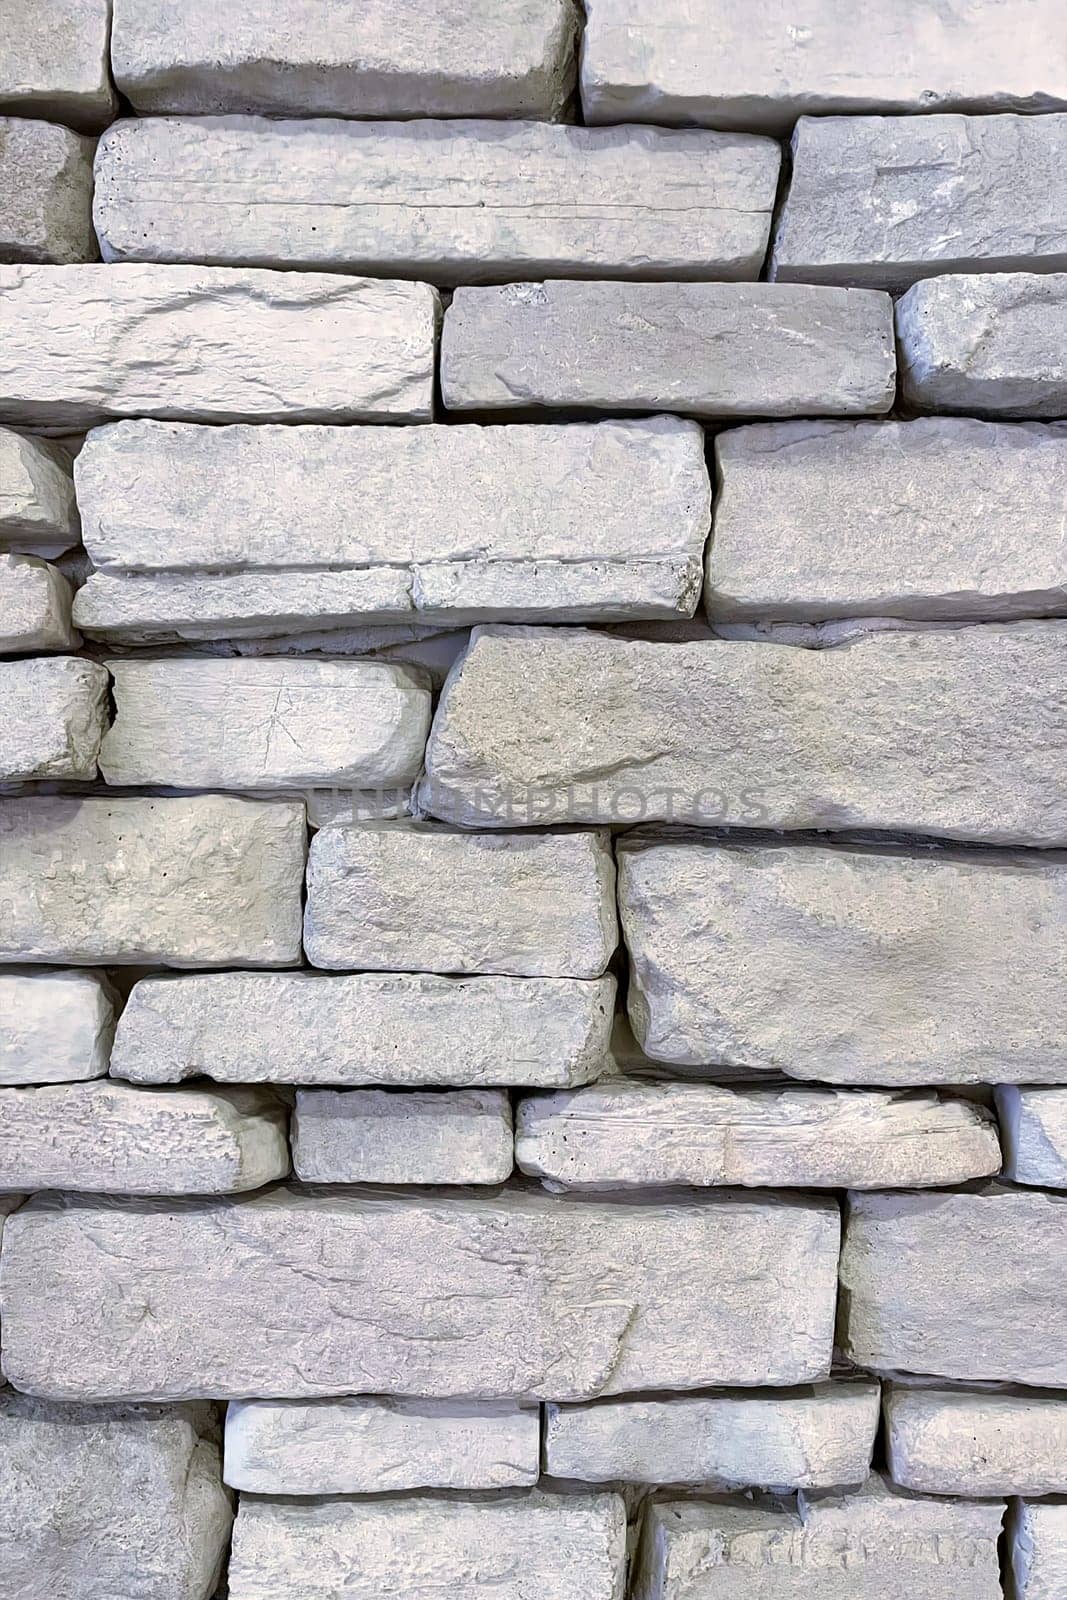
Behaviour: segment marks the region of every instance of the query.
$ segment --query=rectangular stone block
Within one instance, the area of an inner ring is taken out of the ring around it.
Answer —
[[[135,984],[121,1019],[112,1057],[112,1073],[132,1081],[162,1084],[204,1074],[220,1081],[391,1087],[565,1086],[590,1082],[606,1070],[615,994],[614,977],[586,983],[567,979],[488,977],[460,978],[397,974],[359,974],[331,977],[306,973],[279,975],[231,972],[173,982],[151,977]]]
[[[1067,1189],[1067,1088],[1039,1088],[1004,1085],[996,1089],[996,1104],[1004,1150],[1004,1176],[1018,1183],[1043,1187]]]
[[[98,260],[98,249],[91,216],[94,141],[54,123],[0,116],[0,261],[68,263]]]
[[[937,277],[915,284],[897,304],[896,315],[903,397],[909,405],[921,410],[959,412],[1008,417],[1063,417],[1067,411],[1067,273],[1000,273]]]
[[[51,557],[56,557],[79,543],[80,536],[70,459],[63,447],[0,427],[0,549]],[[0,279],[5,270],[0,266]]]
[[[507,1401],[468,1402],[409,1400],[350,1395],[340,1399],[296,1402],[251,1400],[231,1403],[227,1410],[225,1438],[225,1482],[245,1493],[276,1495],[332,1495],[369,1494],[427,1488],[484,1490],[535,1485],[540,1475],[540,1409]]]
[[[619,851],[619,894],[623,932],[631,960],[630,1016],[638,1039],[648,1055],[683,1066],[733,1064],[847,1085],[916,1086],[1001,1081],[1058,1082],[1067,1077],[1062,1018],[1067,997],[1061,934],[1067,912],[1067,861],[1058,857],[943,852],[903,853],[848,848],[658,842]]]
[[[902,422],[788,422],[728,430],[714,440],[719,483],[712,540],[708,550],[705,601],[711,622],[767,619],[804,621],[863,616],[981,622],[1067,613],[1067,548],[1057,532],[1067,494],[1067,425],[932,417]],[[833,517],[826,517],[827,484],[832,485]]]
[[[847,1358],[876,1371],[912,1372],[964,1381],[994,1381],[1044,1387],[1067,1387],[1067,1287],[1061,1267],[1067,1243],[1067,1197],[989,1185],[982,1191],[951,1194],[859,1194],[850,1199],[840,1273],[842,1286],[840,1343]]]
[[[564,629],[479,627],[444,689],[428,743],[422,802],[429,814],[462,826],[506,827],[659,821],[796,830],[876,829],[995,843],[1047,846],[1067,844],[1067,796],[1059,779],[1067,724],[1067,626],[1056,621],[938,631],[869,634],[840,649],[816,651],[772,644],[725,641],[657,643]]]
[[[441,1092],[401,1092],[373,1089],[342,1091],[298,1089],[293,1124],[293,1162],[296,1175],[306,1183],[452,1185],[497,1184],[505,1182],[513,1168],[512,1110],[506,1089],[470,1089]]]
[[[81,641],[71,626],[71,587],[66,578],[54,567],[34,557],[0,553],[0,653],[18,654],[76,648]]]
[[[109,70],[109,37],[111,21],[111,0],[35,0],[31,6],[16,2],[5,6],[4,52],[0,64],[0,112],[42,118],[95,132],[111,120],[117,106]]]
[[[3,1241],[4,1371],[18,1389],[55,1398],[293,1397],[366,1392],[428,1398],[580,1399],[641,1389],[798,1384],[829,1376],[839,1230],[838,1207],[829,1201],[675,1199],[648,1204],[595,1202],[504,1190],[495,1195],[272,1188],[238,1199],[163,1201],[36,1196],[7,1221]]]
[[[908,1388],[893,1384],[887,1389],[885,1403],[887,1461],[893,1480],[915,1492],[973,1497],[1060,1494],[1067,1492],[1067,1401],[1062,1396],[928,1388]]]
[[[98,1078],[107,1073],[115,1024],[115,998],[102,974],[75,970],[43,972],[16,968],[0,972],[0,1085],[61,1083]]]
[[[406,117],[557,117],[574,90],[577,15],[571,0],[490,0],[456,6],[437,0],[409,0],[401,11],[384,0],[332,0],[327,6],[312,0],[281,12],[266,11],[253,0],[233,0],[221,11],[204,0],[190,0],[175,18],[163,0],[116,0],[111,45],[114,76],[122,93],[139,112],[193,114],[264,112],[273,116]]]
[[[1067,1590],[1067,1502],[1031,1503],[1018,1500],[1010,1511],[1008,1521],[1011,1572],[1015,1583],[1014,1600],[1058,1600]]]
[[[895,398],[895,362],[891,303],[885,295],[787,284],[639,283],[559,281],[457,289],[444,319],[441,356],[442,399],[449,410],[530,410],[559,407],[598,411],[661,410],[713,417],[866,414],[888,411]]]
[[[0,782],[61,779],[95,779],[98,756],[107,721],[108,675],[105,667],[73,656],[0,661],[0,702],[5,710],[0,726]]]
[[[1024,116],[801,117],[794,132],[792,183],[778,222],[770,273],[777,280],[857,285],[901,291],[919,279],[946,273],[1067,271],[1067,168],[1062,159],[1067,113]]]
[[[209,795],[191,798],[86,798],[44,797],[0,800],[0,961],[65,962],[207,967],[296,965],[301,959],[300,920],[306,833],[302,804]]]
[[[414,276],[445,284],[553,277],[756,279],[766,253],[780,161],[778,145],[758,136],[626,127],[598,129],[534,122],[458,120],[406,122],[288,121],[231,117],[142,119],[117,123],[101,140],[96,158],[95,221],[105,261],[188,260]]]
[[[0,266],[0,342],[5,352],[0,381],[0,420],[66,432],[128,415],[212,422],[424,420],[431,418],[438,299],[426,284],[374,281],[331,274],[299,274],[197,267],[105,266]]]

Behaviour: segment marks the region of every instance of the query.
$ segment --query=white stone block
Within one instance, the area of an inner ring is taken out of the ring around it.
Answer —
[[[512,1105],[504,1089],[470,1089],[441,1092],[401,1092],[373,1089],[341,1091],[298,1089],[293,1124],[293,1165],[298,1178],[307,1183],[426,1185],[503,1184],[513,1171]]]
[[[1013,1600],[1060,1600],[1067,1591],[1067,1502],[1030,1503],[1020,1500],[1009,1513],[1010,1566],[1014,1584]]]
[[[1067,1189],[1067,1088],[1040,1088],[1003,1085],[996,1089],[996,1103],[1004,1152],[1004,1176],[1014,1182],[1042,1187]]]
[[[887,1461],[893,1480],[907,1489],[923,1493],[978,1497],[1067,1493],[1067,1401],[1062,1396],[928,1388],[906,1388],[896,1384],[887,1389],[885,1403]]]
[[[79,543],[80,534],[70,459],[62,447],[0,426],[0,549],[52,557],[57,556]],[[6,269],[0,267],[0,279]]]
[[[33,0],[33,4],[22,4],[20,0],[9,0],[4,9],[4,48],[0,63],[0,112],[47,119],[94,132],[111,120],[117,106],[109,70],[109,40],[112,0]]]
[[[115,999],[103,975],[87,971],[34,971],[28,968],[0,970],[0,1085],[62,1083],[99,1078],[107,1073],[115,1024]]]
[[[0,662],[0,703],[5,711],[0,726],[0,782],[60,779],[95,779],[98,756],[107,721],[108,673],[102,665],[74,657],[60,656]]]
[[[71,626],[71,589],[69,581],[54,567],[32,556],[0,553],[0,653],[22,654],[76,648],[81,641]]]
[[[94,261],[99,255],[91,214],[94,141],[55,123],[0,116],[0,261],[64,263]]]

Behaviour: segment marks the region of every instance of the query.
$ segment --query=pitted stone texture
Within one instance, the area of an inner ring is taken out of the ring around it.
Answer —
[[[65,432],[128,415],[220,422],[426,420],[431,416],[438,300],[426,284],[374,281],[331,274],[303,274],[181,266],[0,266],[0,337],[5,359],[0,378],[0,419]]]
[[[308,1402],[249,1401],[232,1403],[227,1410],[225,1438],[225,1482],[242,1492],[272,1495],[334,1495],[367,1494],[429,1488],[482,1490],[536,1485],[540,1472],[540,1422],[538,1409],[506,1401],[472,1403],[353,1396]]]
[[[862,1194],[851,1197],[841,1264],[841,1346],[848,1359],[877,1371],[920,1373],[963,1381],[1015,1382],[1038,1387],[1067,1387],[1067,1287],[1061,1267],[1067,1243],[1067,1197],[989,1186],[980,1191],[954,1194]]]
[[[650,1204],[597,1202],[502,1190],[489,1194],[274,1188],[241,1199],[167,1202],[37,1196],[7,1221],[3,1246],[4,1372],[19,1390],[62,1398],[304,1397],[360,1391],[428,1398],[592,1398],[599,1394],[717,1384],[785,1386],[829,1376],[839,1227],[838,1207],[826,1201],[674,1199]]]
[[[293,1123],[293,1162],[296,1175],[306,1183],[452,1185],[500,1184],[510,1176],[513,1166],[512,1105],[504,1089],[470,1089],[440,1092],[398,1092],[374,1089],[344,1091],[298,1090]]]
[[[744,642],[651,643],[577,630],[476,628],[470,649],[449,677],[431,732],[421,796],[426,811],[448,822],[496,827],[653,821],[790,829],[878,829],[999,843],[1052,846],[1067,843],[1067,797],[1058,777],[1067,725],[1067,624],[1042,622],[946,631],[871,634],[830,652]]]
[[[1067,1088],[1039,1088],[1004,1085],[996,1090],[996,1103],[1004,1149],[1004,1176],[1018,1183],[1042,1187],[1067,1189]]]
[[[188,1405],[165,1408],[145,1406],[57,1405],[9,1392],[0,1395],[0,1587],[6,1595],[25,1600],[206,1600],[212,1594],[225,1554],[232,1522],[231,1498],[221,1483],[217,1421],[209,1405]]]
[[[350,785],[357,788],[388,786],[415,779],[421,770],[431,711],[431,694],[405,668],[380,662],[271,659],[170,659],[157,660],[109,659],[116,717],[101,750],[101,771],[108,784],[261,790]]]
[[[70,458],[60,446],[0,427],[0,550],[56,557],[79,543],[80,536]]]
[[[604,972],[618,944],[614,861],[607,833],[527,834],[461,834],[439,828],[334,828],[314,839],[309,856],[304,942],[309,963],[322,968],[596,978]]]
[[[114,995],[101,974],[75,970],[45,972],[17,968],[0,971],[0,1085],[63,1083],[99,1078],[107,1073],[115,1023]]]
[[[614,977],[586,983],[566,979],[375,974],[339,976],[231,972],[172,980],[148,977],[135,985],[121,1019],[112,1056],[112,1074],[138,1082],[165,1083],[203,1074],[221,1081],[392,1087],[569,1086],[592,1081],[606,1071],[615,993]]]
[[[1060,1600],[1067,1591],[1067,1502],[1030,1503],[1019,1500],[1009,1515],[1010,1564],[1015,1586],[1012,1600]]]
[[[636,1036],[648,1055],[683,1066],[732,1064],[846,1085],[916,1086],[1001,1081],[1064,1082],[1067,1066],[1062,1021],[1067,994],[1061,935],[1067,910],[1067,857],[941,852],[906,854],[813,846],[662,843],[619,851],[619,893],[623,932],[631,960],[630,1014]]]
[[[329,1501],[310,1504],[241,1500],[229,1572],[231,1600],[336,1600],[378,1600],[395,1595],[407,1600],[479,1600],[484,1594],[499,1600],[621,1600],[626,1571],[626,1509],[619,1495],[558,1495],[535,1491],[468,1501],[427,1496],[373,1502]]]
[[[111,120],[117,103],[109,72],[109,40],[112,0],[35,0],[31,6],[20,0],[1,0],[0,25],[5,45],[0,64],[0,112],[35,118],[43,118],[93,132]]]
[[[267,1091],[252,1089],[145,1089],[99,1080],[91,1083],[0,1089],[0,1189],[35,1191],[53,1189],[99,1193],[154,1195],[216,1194],[253,1189],[289,1174],[288,1119],[283,1104]]]
[[[763,619],[805,621],[850,617],[889,617],[958,621],[1000,621],[1067,613],[1067,533],[1062,512],[1067,499],[1067,425],[932,417],[910,421],[778,423],[726,431],[714,440],[719,482],[713,536],[707,556],[706,606],[712,622]],[[834,513],[827,517],[828,485]]]
[[[673,411],[711,417],[880,413],[889,409],[895,398],[895,363],[891,302],[879,293],[787,285],[702,283],[631,283],[562,281],[457,289],[445,317],[442,340],[442,394],[450,410],[527,410],[555,407],[613,411]]]
[[[256,0],[231,0],[222,11],[205,0],[188,0],[177,17],[163,0],[115,0],[111,58],[117,86],[141,113],[213,114],[262,112],[275,116],[402,117],[507,117],[552,118],[560,114],[574,89],[576,13],[572,0],[411,0],[399,9],[388,0],[302,0],[266,13]]]
[[[917,284],[898,302],[896,314],[903,398],[917,409],[1016,417],[1061,417],[1067,414],[1067,273],[1003,273],[937,277]]]
[[[98,260],[98,249],[91,216],[94,141],[57,124],[0,116],[0,261],[68,263]]]
[[[58,779],[91,779],[97,776],[97,761],[107,719],[108,674],[104,666],[74,657],[63,656],[0,662],[0,703],[5,711],[0,726],[0,780],[7,782]]]
[[[300,962],[301,898],[306,839],[303,804],[255,801],[216,795],[189,798],[84,798],[45,797],[0,800],[0,961],[151,964],[181,967],[284,966]]]
[[[96,161],[95,222],[105,260],[201,261],[389,273],[447,284],[561,276],[584,277],[756,279],[764,263],[780,162],[778,145],[758,136],[628,127],[597,129],[542,123],[463,120],[367,123],[230,118],[144,119],[116,124],[100,142]]]
[[[885,1402],[887,1463],[894,1481],[908,1489],[922,1493],[975,1497],[1067,1493],[1067,1400],[1060,1396],[893,1386],[887,1390]]]
[[[859,285],[900,291],[920,279],[944,273],[993,272],[1062,272],[1067,270],[1067,171],[1062,156],[1067,130],[1067,113],[1042,116],[803,117],[793,135],[793,176],[774,242],[771,275],[779,280]]]
[[[0,552],[0,655],[72,649],[82,642],[71,626],[71,587],[66,578],[54,567],[34,557]]]

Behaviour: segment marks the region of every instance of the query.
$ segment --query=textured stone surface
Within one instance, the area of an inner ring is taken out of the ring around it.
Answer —
[[[56,557],[79,542],[79,527],[69,455],[59,446],[0,426],[0,549]]]
[[[650,1484],[694,1484],[717,1488],[821,1489],[863,1483],[868,1476],[879,1419],[879,1384],[860,1381],[822,1385],[778,1394],[728,1394],[660,1399],[623,1399],[568,1406],[550,1404],[545,1411],[545,1468],[553,1476],[596,1482],[627,1481]]]
[[[87,779],[96,777],[98,755],[107,720],[108,673],[103,666],[72,656],[0,661],[0,701],[5,709],[0,729],[0,780],[7,782],[43,779]]]
[[[711,620],[811,620],[863,616],[985,621],[1067,613],[1067,535],[1062,514],[1067,498],[1067,425],[934,417],[902,422],[852,423],[778,423],[726,431],[714,440],[719,482],[713,538],[708,550],[706,604]],[[826,516],[828,485],[834,514]]]
[[[507,1091],[500,1089],[470,1089],[441,1092],[397,1092],[374,1089],[340,1091],[298,1090],[293,1123],[293,1167],[299,1179],[311,1183],[360,1183],[441,1185],[500,1184],[510,1176],[513,1166],[512,1113]]]
[[[1015,1182],[1044,1187],[1067,1189],[1067,1088],[1037,1088],[1006,1085],[996,1089],[996,1103],[1004,1152],[1004,1175]]]
[[[274,115],[365,117],[555,117],[573,91],[576,13],[571,0],[409,0],[401,10],[387,0],[300,0],[281,11],[266,11],[254,0],[232,0],[222,11],[205,0],[190,0],[176,18],[163,0],[116,0],[111,49],[116,85],[139,112],[188,114],[265,112]]]
[[[897,303],[896,315],[904,400],[918,409],[1017,417],[1061,417],[1067,414],[1067,273],[1004,273],[937,277],[917,284]]]
[[[101,139],[96,162],[95,220],[105,260],[188,260],[330,268],[423,277],[443,283],[563,276],[755,279],[764,263],[780,160],[777,145],[756,136],[621,127],[595,130],[535,122],[417,121],[406,124],[251,119],[157,119],[120,122]]]
[[[230,1498],[221,1483],[217,1425],[211,1407],[195,1405],[177,1407],[54,1405],[9,1392],[0,1395],[0,1585],[6,1595],[31,1600],[204,1600],[212,1593],[228,1543],[232,1518]]]
[[[71,649],[81,642],[71,626],[71,588],[66,578],[54,567],[34,557],[0,553],[0,653],[22,653]]]
[[[54,797],[0,800],[0,960],[189,966],[282,966],[298,963],[305,836],[303,805],[210,795],[193,798],[82,799]]]
[[[114,998],[103,976],[97,973],[75,970],[43,972],[24,968],[0,971],[0,1085],[62,1083],[97,1078],[107,1073],[115,1023]]]
[[[890,1386],[885,1401],[887,1459],[894,1482],[916,1492],[971,1497],[1067,1493],[1067,1399],[1043,1395]]]
[[[855,1195],[850,1201],[841,1265],[841,1343],[846,1357],[875,1370],[923,1373],[958,1380],[991,1380],[1049,1387],[1067,1387],[1067,1288],[1061,1266],[1067,1242],[1067,1197],[989,1186],[979,1192],[939,1195],[922,1193]]]
[[[0,115],[0,261],[69,263],[97,260],[98,252],[91,214],[94,141],[56,124]]]
[[[1010,1564],[1015,1583],[1014,1600],[1058,1600],[1067,1590],[1067,1502],[1035,1503],[1019,1501],[1009,1515]]]
[[[360,1391],[431,1397],[592,1399],[596,1394],[717,1384],[790,1385],[829,1376],[839,1223],[837,1206],[825,1201],[683,1199],[649,1204],[596,1202],[509,1191],[483,1196],[273,1188],[238,1200],[152,1202],[37,1196],[6,1222],[3,1246],[4,1370],[16,1388],[59,1398],[299,1397]]]
[[[108,784],[258,790],[347,785],[363,788],[414,780],[421,769],[431,710],[430,694],[405,668],[379,662],[270,659],[109,660],[116,717],[101,750],[101,770]]]
[[[428,1496],[367,1503],[339,1501],[306,1505],[243,1500],[239,1509],[230,1568],[230,1600],[331,1600],[343,1593],[346,1600],[381,1600],[382,1596],[402,1595],[404,1600],[437,1600],[443,1592],[456,1600],[472,1600],[484,1594],[500,1600],[622,1600],[626,1562],[626,1511],[619,1495],[559,1495],[535,1492],[473,1501]]]
[[[631,959],[630,1012],[636,1035],[648,1055],[684,1066],[727,1063],[838,1083],[913,1086],[996,1081],[1063,1081],[1067,1073],[1062,1019],[1067,991],[1061,935],[1067,908],[1067,858],[947,852],[900,854],[834,848],[664,842],[619,853],[619,891],[623,931]]]
[[[1067,663],[1067,626],[1049,622],[909,634],[877,633],[830,652],[734,642],[660,644],[559,629],[480,628],[446,687],[430,735],[423,799],[432,815],[465,825],[515,826],[664,820],[791,829],[885,829],[1003,843],[1054,845],[1067,842],[1067,797],[1059,780],[1067,702],[1060,686]]]
[[[47,119],[94,131],[112,119],[116,103],[109,73],[108,50],[112,0],[36,0],[29,6],[20,0],[4,0],[0,10],[5,47],[0,62],[0,112]]]
[[[442,338],[442,395],[449,410],[525,410],[551,406],[606,410],[667,410],[713,417],[872,413],[889,410],[896,392],[891,303],[878,293],[786,285],[701,283],[635,283],[562,281],[458,289],[446,314]]]
[[[364,970],[600,977],[618,943],[614,861],[607,833],[531,834],[478,834],[385,826],[330,829],[313,841],[309,855],[304,940],[308,960],[317,967]]]
[[[0,379],[0,420],[67,431],[128,415],[207,421],[299,421],[426,420],[431,416],[437,298],[425,284],[374,281],[326,274],[302,274],[180,266],[0,266],[0,340],[5,354]]]
[[[280,975],[234,972],[172,981],[150,977],[135,985],[120,1023],[112,1059],[112,1072],[135,1081],[161,1083],[201,1074],[223,1081],[338,1085],[443,1086],[567,1086],[591,1081],[605,1070],[615,993],[613,977],[590,983],[561,979],[461,978],[392,974],[327,977],[303,973]]]
[[[902,290],[917,280],[946,272],[1067,271],[1067,167],[1062,160],[1067,113],[1043,116],[803,117],[793,135],[793,176],[775,240],[771,275],[781,280],[848,284]]]
[[[540,1423],[538,1409],[505,1401],[474,1403],[351,1396],[333,1400],[294,1402],[249,1401],[232,1403],[227,1411],[225,1441],[225,1480],[235,1489],[259,1494],[322,1495],[394,1492],[420,1488],[489,1489],[535,1485],[540,1473]]]

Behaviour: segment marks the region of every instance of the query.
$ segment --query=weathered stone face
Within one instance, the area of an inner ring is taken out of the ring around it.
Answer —
[[[93,141],[52,123],[0,116],[0,259],[6,262],[38,262],[67,263],[97,260],[98,252],[91,216]]]
[[[116,101],[109,73],[110,0],[36,0],[32,6],[15,5],[5,16],[5,46],[0,67],[0,111],[28,118],[40,118],[91,131],[99,129],[114,116]]]
[[[0,662],[0,696],[5,714],[0,730],[0,782],[57,779],[91,779],[96,777],[98,756],[105,729],[109,676],[104,666],[70,656]]]
[[[0,1085],[11,1085],[77,1081],[98,1078],[107,1073],[115,1022],[115,999],[105,979],[98,973],[74,970],[35,971],[25,968],[0,971]]]
[[[79,542],[79,527],[69,455],[59,446],[0,426],[0,549],[44,556],[57,556]]]
[[[1019,1183],[1057,1189],[1067,1189],[1067,1087],[1038,1088],[1003,1085],[996,1089],[996,1103],[1004,1149],[1004,1177]]]
[[[1017,1600],[1056,1600],[1067,1582],[1067,1505],[1055,1502],[1033,1503],[1019,1500],[1009,1514],[1010,1562]]]
[[[471,1184],[499,1184],[506,1181],[514,1167],[511,1105],[506,1091],[499,1089],[472,1089],[418,1093],[365,1089],[344,1091],[298,1090],[293,1122],[293,1160],[297,1177],[308,1183]]]
[[[888,1464],[894,1481],[908,1489],[925,1493],[973,1496],[1063,1494],[1067,1489],[1067,1401],[1051,1396],[943,1389],[907,1388],[894,1384],[887,1390],[885,1406]]]
[[[19,654],[40,651],[71,650],[81,642],[71,625],[71,589],[67,580],[53,567],[31,556],[0,553],[0,654]]]

